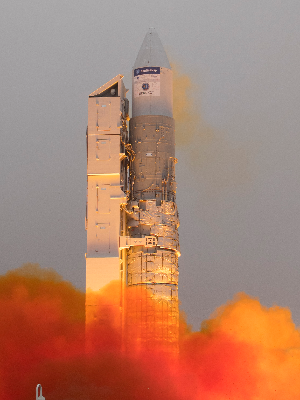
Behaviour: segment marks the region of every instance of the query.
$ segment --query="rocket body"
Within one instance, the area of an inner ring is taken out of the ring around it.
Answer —
[[[172,71],[166,54],[157,33],[151,28],[145,37],[133,68],[132,79],[132,115],[129,126],[129,135],[124,122],[126,115],[122,109],[125,100],[126,92],[120,78],[116,79],[120,88],[118,98],[113,100],[110,90],[113,86],[108,83],[91,95],[94,109],[89,117],[92,127],[88,129],[95,137],[89,139],[93,147],[108,144],[105,139],[116,142],[118,134],[120,145],[119,164],[113,176],[108,168],[109,164],[116,166],[111,157],[101,163],[95,159],[96,176],[90,177],[90,181],[95,181],[92,201],[88,188],[88,198],[95,210],[88,213],[97,220],[97,228],[105,220],[109,231],[114,226],[114,241],[109,240],[111,253],[107,253],[108,247],[101,256],[98,237],[104,239],[104,230],[97,230],[95,222],[88,218],[88,248],[94,250],[93,243],[98,243],[97,254],[89,252],[87,259],[87,282],[93,283],[93,290],[101,285],[99,279],[95,280],[96,274],[103,276],[103,282],[117,275],[116,253],[113,249],[116,242],[116,227],[119,223],[119,249],[120,281],[123,286],[129,286],[139,297],[139,291],[147,290],[147,300],[142,304],[135,302],[123,304],[126,329],[131,330],[130,322],[137,315],[141,322],[138,328],[134,325],[134,335],[145,348],[149,342],[153,346],[153,336],[157,343],[169,343],[173,348],[177,347],[179,318],[178,307],[178,258],[180,254],[178,232],[179,220],[176,202],[175,159],[175,126],[173,116],[173,92]],[[106,208],[105,215],[99,216],[99,191],[102,180],[106,186],[111,180],[113,189],[105,186],[104,190],[118,193],[117,197],[110,197],[110,206]],[[114,101],[116,114],[108,113],[110,119],[99,132],[99,112],[108,112]],[[112,121],[120,121],[113,132]],[[95,232],[99,236],[89,235],[89,230]],[[89,246],[89,236],[94,240]],[[112,273],[106,272],[108,267]]]
[[[173,116],[173,94],[172,71],[165,52],[158,36],[155,30],[150,29],[145,38],[133,68],[132,85],[132,117],[130,121],[129,138],[135,157],[131,165],[132,187],[128,204],[127,228],[130,238],[146,237],[152,244],[147,246],[132,246],[128,249],[127,262],[127,285],[131,286],[147,288],[149,296],[157,302],[156,313],[161,313],[153,319],[151,327],[140,333],[141,340],[147,343],[147,338],[154,330],[157,341],[168,341],[176,344],[178,337],[178,268],[179,244],[178,231],[179,221],[176,203],[175,159],[175,126]],[[145,306],[141,318],[147,321],[151,321],[153,310]]]

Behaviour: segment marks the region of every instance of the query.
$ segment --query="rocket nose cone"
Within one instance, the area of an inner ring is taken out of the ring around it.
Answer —
[[[133,69],[150,66],[148,67],[163,67],[171,69],[171,67],[167,56],[160,39],[157,33],[154,28],[150,28],[145,37],[137,57]]]

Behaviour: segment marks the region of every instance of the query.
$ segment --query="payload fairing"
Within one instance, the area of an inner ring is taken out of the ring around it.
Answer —
[[[86,227],[87,231],[86,284],[87,290],[97,291],[113,280],[120,280],[121,285],[133,287],[137,292],[146,288],[148,297],[153,300],[140,305],[122,304],[125,319],[137,314],[142,322],[139,333],[139,340],[144,343],[154,336],[157,343],[164,342],[176,343],[178,338],[178,258],[180,254],[178,233],[179,221],[176,203],[175,159],[175,134],[173,114],[173,92],[172,71],[167,57],[157,33],[152,27],[145,37],[133,68],[132,87],[132,117],[130,121],[128,134],[127,125],[129,106],[121,74],[98,89],[89,96],[87,140],[87,155],[88,159],[87,174],[88,185]],[[97,317],[92,303],[87,296],[86,305],[87,319]]]

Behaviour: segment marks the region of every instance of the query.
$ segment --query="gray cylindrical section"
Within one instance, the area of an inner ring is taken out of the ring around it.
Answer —
[[[175,177],[175,128],[173,118],[159,115],[153,116],[152,115],[135,117],[130,120],[130,141],[135,154],[135,158],[132,164],[132,171],[134,175],[134,184],[132,190],[132,195],[134,200],[139,200],[156,199],[158,202],[162,200],[175,201],[176,186]]]
[[[130,161],[129,174],[130,184],[129,199],[126,210],[127,228],[130,243],[127,253],[127,283],[135,292],[139,302],[127,305],[128,316],[134,320],[140,318],[140,325],[128,323],[129,337],[137,337],[139,343],[149,344],[151,351],[154,344],[169,344],[171,351],[177,351],[179,318],[178,303],[178,258],[180,254],[178,231],[179,221],[175,198],[176,193],[175,170],[175,129],[173,117],[173,74],[166,54],[157,33],[151,28],[145,38],[137,57],[133,71],[132,104],[132,118],[130,122]],[[147,288],[147,299],[144,299],[143,288]],[[133,239],[138,239],[144,245],[135,245],[139,242]]]

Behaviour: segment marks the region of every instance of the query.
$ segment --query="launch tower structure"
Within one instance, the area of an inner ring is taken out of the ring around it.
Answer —
[[[140,321],[139,327],[134,326],[133,330],[128,336],[132,337],[133,332],[141,346],[147,347],[147,343],[166,343],[176,348],[178,337],[178,258],[180,254],[178,233],[179,221],[176,203],[175,159],[175,126],[173,116],[173,93],[172,70],[161,42],[154,29],[150,28],[144,40],[133,68],[132,85],[132,117],[130,121],[128,134],[126,121],[128,120],[128,101],[126,97],[126,90],[120,75],[108,82],[89,96],[89,111],[87,136],[88,154],[88,180],[86,279],[86,288],[97,291],[112,280],[119,279],[121,285],[131,287],[137,298],[146,287],[147,296],[141,301],[123,302],[122,307],[124,311],[125,329],[132,329],[131,321]],[[89,304],[87,296],[86,309],[88,319],[93,313],[93,304]]]

